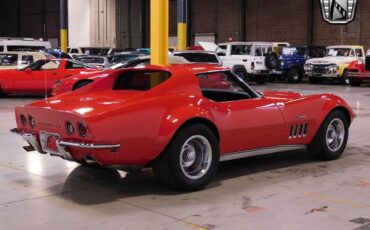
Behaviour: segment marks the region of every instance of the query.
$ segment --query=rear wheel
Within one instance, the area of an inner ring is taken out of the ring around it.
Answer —
[[[348,77],[348,70],[345,70],[342,75],[341,80],[341,84],[345,85],[349,85],[350,83],[350,81]]]
[[[361,86],[362,82],[363,83],[362,79],[350,78],[349,77],[349,82],[351,86],[355,86],[356,87]]]
[[[300,69],[294,68],[290,69],[287,73],[287,81],[290,83],[295,83],[299,82],[302,78],[301,74],[299,70]]]
[[[349,123],[344,113],[338,110],[335,110],[329,114],[322,124],[313,141],[309,144],[308,149],[312,156],[320,160],[334,160],[339,158],[342,154],[347,144]]]
[[[248,75],[247,72],[244,67],[234,67],[236,68],[232,71],[242,79],[245,81],[249,80],[248,79]]]
[[[166,185],[176,189],[191,191],[201,189],[210,181],[217,170],[219,162],[219,150],[217,138],[213,132],[206,126],[202,124],[196,124],[184,128],[175,136],[166,149],[152,164],[153,171],[160,181]]]
[[[267,76],[265,75],[260,75],[256,76],[256,83],[259,84],[265,84],[267,80]]]

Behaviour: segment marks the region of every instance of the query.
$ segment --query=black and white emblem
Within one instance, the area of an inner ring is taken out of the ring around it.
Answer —
[[[346,24],[354,20],[356,11],[357,1],[358,0],[320,0],[321,4],[322,15],[324,20],[331,24]]]

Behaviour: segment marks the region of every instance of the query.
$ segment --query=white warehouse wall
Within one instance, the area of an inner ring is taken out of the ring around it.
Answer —
[[[90,25],[90,0],[68,0],[68,36],[69,42],[68,40],[69,47],[87,47],[91,46]]]

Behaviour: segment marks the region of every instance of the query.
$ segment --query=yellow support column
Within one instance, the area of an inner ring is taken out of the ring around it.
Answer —
[[[177,3],[177,10],[178,34],[178,50],[186,50],[187,46],[187,0],[178,0]]]
[[[66,29],[61,29],[60,31],[61,47],[60,47],[62,52],[66,52],[65,53],[67,52],[68,40],[68,30]]]
[[[169,0],[151,0],[151,8],[150,10],[151,14],[150,19],[151,31],[151,48],[150,46],[151,52],[151,65],[168,65],[168,54],[169,32]]]
[[[60,0],[60,45],[61,51],[66,53],[67,52],[68,40],[68,5],[67,0]]]

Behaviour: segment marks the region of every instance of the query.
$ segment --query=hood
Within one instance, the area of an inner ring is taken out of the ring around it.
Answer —
[[[329,57],[318,58],[314,58],[306,61],[306,64],[324,64],[322,65],[329,64],[347,64],[353,61],[357,60],[357,58],[355,57],[335,57],[327,56]]]
[[[43,107],[41,108],[62,112],[73,113],[80,116],[84,117],[100,115],[119,108],[128,103],[135,101],[135,99],[146,93],[137,91],[133,92],[117,92],[110,90],[108,91],[102,91],[95,93],[71,93],[53,97],[47,100],[38,101],[27,106],[28,107]]]

